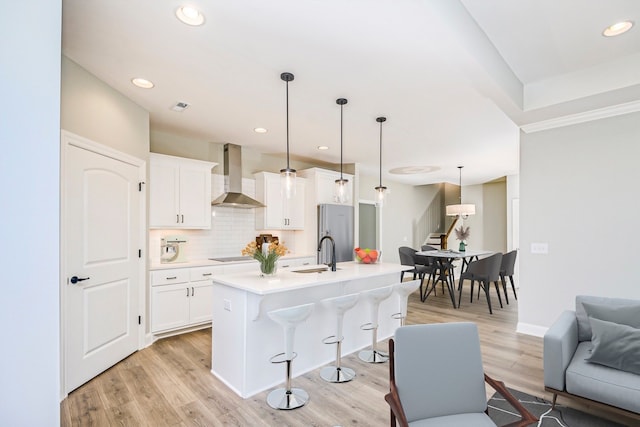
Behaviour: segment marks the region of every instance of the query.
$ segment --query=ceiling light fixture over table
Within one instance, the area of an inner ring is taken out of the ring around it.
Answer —
[[[287,164],[286,168],[280,170],[281,178],[281,187],[283,195],[287,198],[290,198],[295,195],[296,189],[296,170],[290,167],[289,156],[289,103],[288,86],[289,82],[294,80],[294,74],[287,72],[283,72],[280,77],[286,84],[286,154]]]
[[[348,180],[343,178],[343,107],[348,101],[344,98],[340,98],[335,101],[340,107],[340,179],[335,180],[336,200],[337,203],[347,203],[349,200],[349,195],[347,189]]]
[[[459,204],[450,205],[446,206],[446,216],[458,216],[465,220],[469,216],[475,214],[475,204],[462,204],[462,192],[461,175],[463,166],[458,166],[459,172],[459,186],[460,190],[459,197]]]
[[[386,117],[379,117],[375,119],[380,125],[380,143],[379,148],[380,152],[379,171],[379,186],[375,187],[376,193],[376,204],[381,207],[382,207],[384,203],[385,193],[388,188],[382,185],[382,123],[386,121]]]
[[[193,26],[201,26],[204,22],[204,15],[198,10],[192,7],[186,6],[182,6],[177,9],[175,13],[177,18],[182,22],[188,25]]]

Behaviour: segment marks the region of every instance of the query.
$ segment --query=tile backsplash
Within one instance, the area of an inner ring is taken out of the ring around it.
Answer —
[[[243,248],[258,235],[265,232],[277,235],[286,243],[290,251],[295,252],[295,248],[291,247],[294,241],[293,231],[259,231],[255,229],[255,210],[229,207],[212,207],[211,230],[150,230],[149,237],[149,258],[151,263],[159,263],[161,238],[170,235],[177,235],[184,236],[188,243],[184,247],[188,260],[200,260],[215,257],[240,256]],[[212,173],[212,200],[224,192],[224,176]],[[243,178],[242,183],[243,193],[251,197],[255,197],[255,180]]]

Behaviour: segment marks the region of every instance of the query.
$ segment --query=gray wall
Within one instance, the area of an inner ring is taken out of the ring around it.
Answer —
[[[519,330],[548,327],[562,311],[573,308],[576,294],[586,294],[640,299],[640,288],[635,273],[637,254],[635,246],[640,239],[640,229],[636,226],[638,211],[638,184],[640,180],[640,112],[529,134],[522,134],[521,141],[520,199],[520,267]],[[531,254],[530,247],[533,242],[548,243],[548,255]]]
[[[0,353],[0,424],[8,426],[59,426],[60,361],[59,356],[59,205],[60,110],[61,0],[35,0],[13,3],[0,14],[0,28],[2,63],[0,67],[0,91],[3,101],[0,107],[0,139],[4,150],[0,158],[0,195],[3,205],[0,232],[4,241],[0,255],[3,268],[3,296],[0,300],[0,322],[3,326],[3,349]]]
[[[148,160],[149,146],[149,113],[145,110],[112,88],[66,57],[62,57],[61,106],[61,128],[102,144],[144,160]]]

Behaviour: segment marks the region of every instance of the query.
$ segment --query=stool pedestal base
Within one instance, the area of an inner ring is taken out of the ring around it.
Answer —
[[[362,361],[370,363],[383,363],[388,361],[390,359],[386,353],[375,350],[368,349],[370,350],[363,350],[359,352],[358,356]]]
[[[350,368],[344,367],[328,366],[321,369],[320,375],[323,380],[334,383],[341,383],[350,381],[355,378],[356,374],[354,370]]]
[[[309,395],[303,390],[299,388],[292,388],[289,392],[284,388],[280,388],[270,392],[267,397],[267,402],[269,406],[275,409],[286,410],[295,409],[303,406],[309,401]]]

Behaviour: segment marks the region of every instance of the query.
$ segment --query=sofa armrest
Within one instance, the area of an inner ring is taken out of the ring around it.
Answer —
[[[543,347],[544,385],[551,388],[561,391],[565,389],[565,372],[574,354],[578,344],[578,328],[576,315],[574,311],[566,310],[560,316],[547,331],[544,336]]]

